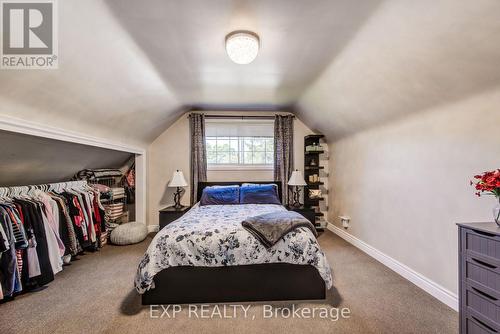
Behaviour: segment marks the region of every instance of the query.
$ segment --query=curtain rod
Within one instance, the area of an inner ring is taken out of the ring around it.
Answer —
[[[243,119],[241,120],[248,119],[275,119],[275,115],[260,115],[262,116],[256,115],[205,115],[205,118],[210,119]],[[292,114],[286,114],[282,116],[290,116],[294,119],[296,117]],[[188,116],[191,117],[191,114]]]

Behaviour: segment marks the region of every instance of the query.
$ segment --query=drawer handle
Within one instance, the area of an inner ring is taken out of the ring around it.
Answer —
[[[475,233],[486,236],[490,237],[494,237],[497,235],[490,233],[486,232],[477,230],[471,230]]]
[[[499,300],[498,299],[486,293],[481,291],[474,287],[471,288],[477,293],[491,300],[495,301]]]
[[[478,319],[474,316],[472,316],[473,319],[480,324],[489,330],[495,333],[498,333],[498,331],[486,324],[482,321]]]
[[[477,259],[473,258],[470,258],[474,261],[479,264],[489,268],[491,269],[495,269],[498,267],[494,265],[493,265]]]

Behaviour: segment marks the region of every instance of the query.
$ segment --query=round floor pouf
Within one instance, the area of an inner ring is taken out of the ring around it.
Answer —
[[[110,238],[111,243],[117,245],[128,245],[138,243],[142,241],[147,237],[148,231],[147,226],[143,223],[135,222],[131,222],[120,225],[114,229],[111,233]]]

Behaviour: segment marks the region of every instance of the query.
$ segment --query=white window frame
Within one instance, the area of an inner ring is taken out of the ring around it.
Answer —
[[[207,169],[210,170],[274,170],[274,158],[273,156],[273,163],[267,164],[245,164],[240,163],[236,164],[232,163],[228,164],[213,164],[207,163]],[[270,136],[233,136],[232,137],[222,136],[218,137],[214,136],[207,136],[206,139],[213,138],[264,138],[268,139],[270,138],[275,139]],[[244,148],[244,141],[240,139],[238,142],[239,144],[238,152],[241,157],[245,153]],[[263,153],[269,153],[266,149]],[[274,149],[273,152],[274,155]]]
[[[259,170],[266,171],[272,171],[274,168],[274,149],[272,150],[273,156],[272,163],[268,164],[213,164],[207,163],[207,170],[212,171],[242,171],[246,170],[259,171]],[[264,132],[257,130],[255,134],[247,130],[240,134],[238,131],[230,133],[216,131],[217,134],[206,133],[206,139],[215,137],[218,138],[232,138],[239,137],[237,138],[259,137],[272,138],[274,141],[274,134],[272,130],[268,132],[264,130]],[[246,127],[247,125],[250,126],[260,125],[269,127],[272,122],[257,120],[240,120],[225,119],[221,120],[207,120],[207,125],[211,123],[220,124],[224,127],[229,124],[231,128],[237,128],[240,126]],[[244,150],[244,140],[239,140],[238,154],[240,154],[239,159],[241,161]],[[270,153],[267,150],[265,152]]]

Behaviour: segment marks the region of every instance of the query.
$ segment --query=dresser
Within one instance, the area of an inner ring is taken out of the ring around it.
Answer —
[[[500,228],[494,223],[464,223],[459,225],[459,293],[460,333],[478,334],[487,333],[500,333]]]

